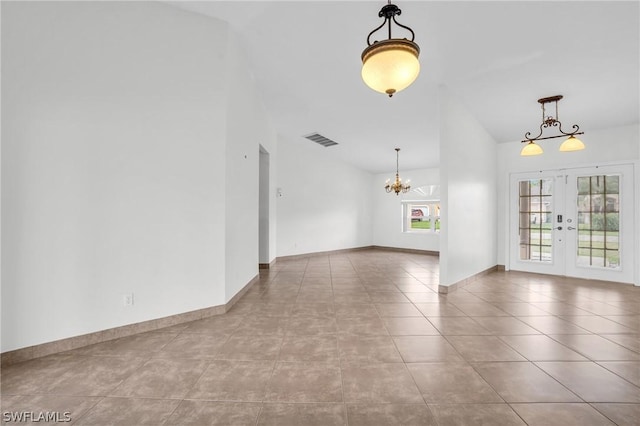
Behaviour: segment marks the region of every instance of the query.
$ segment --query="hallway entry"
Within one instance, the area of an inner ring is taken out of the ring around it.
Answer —
[[[269,250],[269,211],[270,207],[269,198],[269,188],[270,184],[269,180],[270,166],[270,162],[269,153],[260,144],[259,149],[259,224],[258,228],[259,236],[259,242],[258,257],[260,265],[268,265],[270,261]]]

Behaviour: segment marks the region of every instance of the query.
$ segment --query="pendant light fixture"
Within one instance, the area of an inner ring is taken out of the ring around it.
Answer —
[[[387,179],[385,187],[386,192],[388,193],[395,192],[398,196],[400,192],[406,193],[410,190],[409,180],[403,185],[402,180],[399,176],[399,154],[400,148],[395,148],[397,156],[397,167],[396,171],[395,180],[393,183],[390,183],[390,179]]]
[[[386,94],[390,97],[412,84],[420,73],[420,65],[418,58],[420,50],[418,45],[414,41],[415,35],[412,29],[397,22],[395,17],[401,14],[401,10],[390,2],[379,11],[378,16],[384,18],[384,22],[370,33],[367,38],[367,46],[362,53],[361,58],[363,63],[362,72],[362,78],[367,85],[374,90]],[[410,32],[411,40],[404,38],[392,38],[391,27],[392,22]],[[374,33],[381,29],[386,23],[388,27],[388,39],[371,43],[370,39]]]
[[[536,144],[535,141],[555,138],[569,136],[560,146],[559,151],[566,152],[581,150],[585,148],[584,143],[574,135],[581,135],[585,132],[579,132],[579,125],[573,125],[574,132],[566,132],[562,130],[562,125],[558,118],[558,109],[557,102],[563,98],[562,94],[544,98],[538,100],[542,107],[542,122],[540,126],[540,130],[537,136],[532,138],[530,132],[525,133],[525,140],[521,141],[526,144],[521,151],[521,156],[533,156],[542,154],[543,150],[540,145]],[[561,134],[553,136],[541,137],[544,129],[556,126]],[[545,105],[549,103],[555,103],[555,116],[546,116]]]

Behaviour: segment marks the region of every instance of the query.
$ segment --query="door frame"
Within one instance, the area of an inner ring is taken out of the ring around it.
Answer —
[[[511,211],[512,205],[515,201],[511,183],[514,175],[518,175],[533,174],[543,172],[567,172],[577,169],[630,165],[632,169],[632,175],[631,182],[634,187],[633,196],[634,196],[633,205],[634,211],[632,215],[634,222],[635,231],[633,237],[633,247],[636,257],[640,256],[640,161],[636,160],[631,160],[627,161],[615,161],[599,163],[578,164],[565,167],[551,167],[545,170],[536,169],[522,170],[508,170],[506,182],[504,211],[506,218],[504,222],[504,240],[505,244],[504,257],[505,262],[504,267],[505,271],[509,271],[512,260],[512,246],[514,243],[511,233],[514,219]],[[640,286],[640,262],[634,262],[633,281],[633,285]]]

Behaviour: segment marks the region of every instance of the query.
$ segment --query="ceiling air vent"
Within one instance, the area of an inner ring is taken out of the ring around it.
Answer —
[[[316,143],[325,147],[329,147],[335,145],[339,144],[338,143],[321,135],[317,133],[313,133],[305,136],[304,137]]]

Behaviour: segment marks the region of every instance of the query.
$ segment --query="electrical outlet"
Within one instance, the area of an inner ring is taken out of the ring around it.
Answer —
[[[133,293],[128,293],[123,295],[123,305],[126,306],[133,306],[134,304],[134,297]]]

